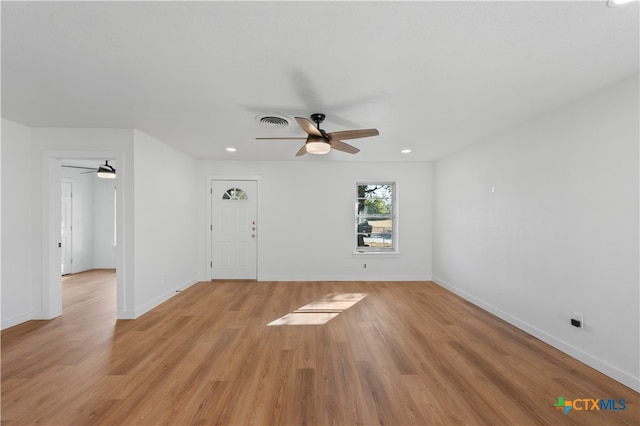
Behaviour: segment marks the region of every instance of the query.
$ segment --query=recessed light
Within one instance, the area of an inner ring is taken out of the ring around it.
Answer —
[[[607,3],[609,7],[617,7],[625,5],[634,1],[635,0],[608,0],[608,3]]]
[[[401,152],[401,153],[406,154],[413,152],[410,150],[412,149],[403,149]]]
[[[228,152],[236,152],[236,149],[232,147],[227,147],[226,150]]]

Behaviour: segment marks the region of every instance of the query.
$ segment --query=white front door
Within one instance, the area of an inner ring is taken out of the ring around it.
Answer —
[[[61,238],[60,242],[61,248],[61,271],[62,275],[68,274],[72,273],[72,237],[72,182],[61,181]]]
[[[251,180],[241,180],[237,181],[225,180],[212,180],[212,228],[212,258],[211,263],[213,279],[257,279],[257,181]]]

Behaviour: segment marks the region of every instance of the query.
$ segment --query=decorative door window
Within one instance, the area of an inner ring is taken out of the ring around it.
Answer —
[[[223,194],[222,199],[225,200],[244,200],[248,199],[248,197],[245,191],[241,189],[237,188],[230,188]]]

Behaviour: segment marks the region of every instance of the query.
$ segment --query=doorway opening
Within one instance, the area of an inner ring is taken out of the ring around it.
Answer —
[[[62,158],[60,162],[61,186],[60,233],[61,275],[64,276],[98,270],[113,270],[117,273],[116,261],[117,255],[116,228],[117,223],[116,216],[116,179],[102,179],[97,174],[101,162],[93,159]],[[108,159],[112,164],[117,170],[117,165],[113,159]],[[108,304],[115,307],[115,292],[113,303]],[[63,297],[63,310],[65,305]],[[62,280],[62,286],[66,280]]]
[[[117,188],[114,179],[103,179],[96,176],[96,160],[62,159],[61,164],[61,231],[62,259],[61,263],[62,275],[81,272],[92,269],[116,269],[116,264],[116,194]]]
[[[132,238],[125,236],[125,199],[128,194],[124,170],[119,170],[117,165],[124,165],[124,153],[111,151],[45,151],[43,155],[42,182],[43,193],[42,210],[45,226],[42,233],[43,261],[43,276],[40,299],[42,309],[33,314],[35,319],[52,319],[63,314],[62,272],[75,273],[97,269],[115,270],[115,290],[114,298],[116,309],[114,319],[135,319],[132,303],[133,286],[130,279],[126,279],[126,247]],[[70,168],[62,165],[86,165],[97,168],[108,159],[118,170],[115,179],[99,179],[95,171],[77,169],[75,175]],[[67,236],[67,267],[63,266],[62,204],[66,202],[70,207],[69,232]],[[71,191],[70,200],[63,201],[63,188]]]

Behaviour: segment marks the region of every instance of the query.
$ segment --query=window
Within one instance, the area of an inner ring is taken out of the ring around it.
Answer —
[[[225,200],[245,200],[248,198],[246,193],[244,190],[237,188],[230,188],[223,194],[222,199]]]
[[[395,182],[369,182],[367,183],[357,183],[356,224],[356,252],[394,252],[397,247],[396,199]]]

